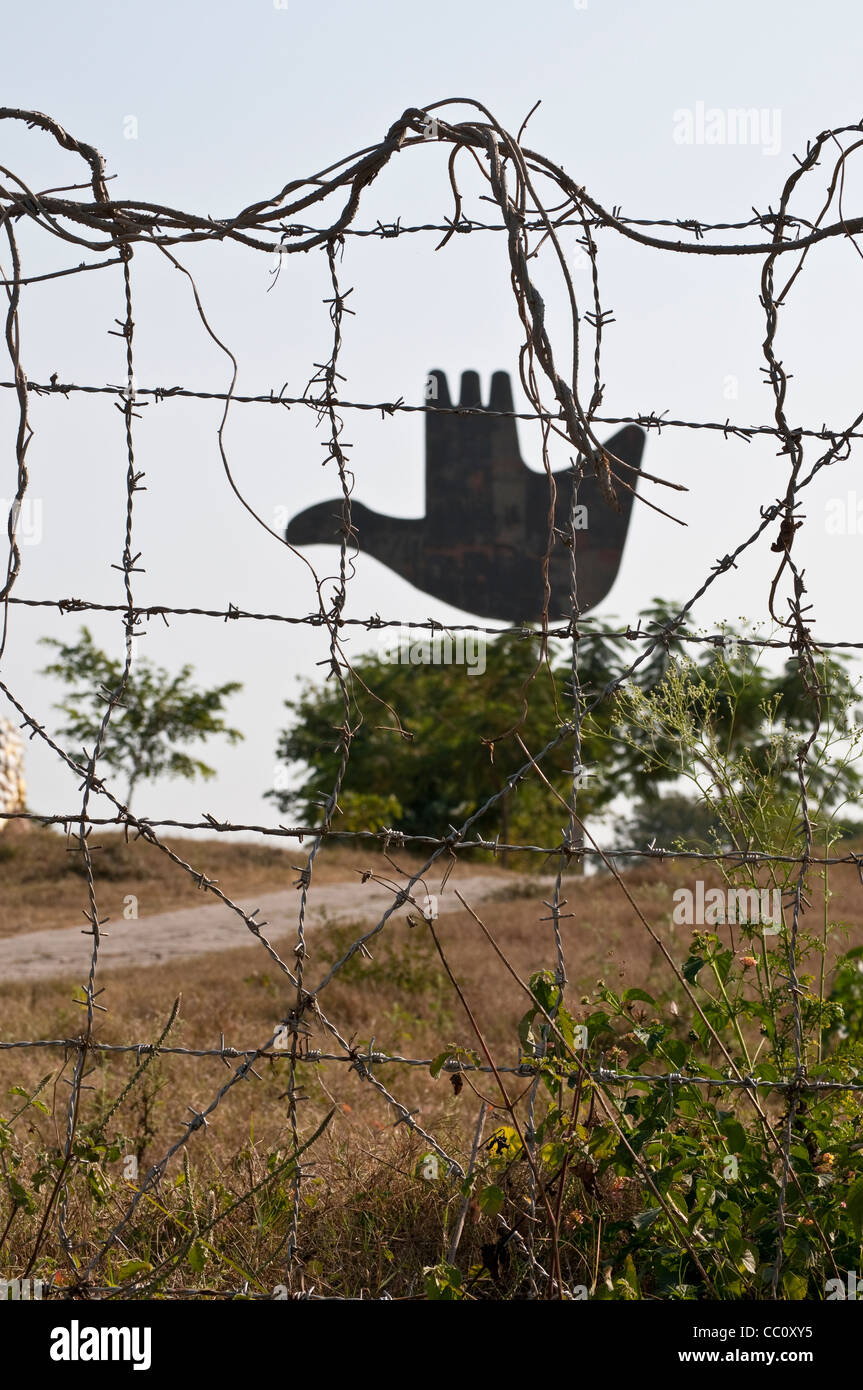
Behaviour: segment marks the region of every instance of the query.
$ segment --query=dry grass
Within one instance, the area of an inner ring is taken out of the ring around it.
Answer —
[[[81,852],[74,848],[76,841],[50,829],[11,821],[0,835],[0,938],[25,931],[67,926],[78,928],[88,900]],[[121,915],[124,895],[136,895],[141,917],[215,901],[198,887],[192,876],[173,863],[168,856],[143,839],[126,838],[119,832],[94,832],[91,841],[100,909],[112,915]],[[218,880],[223,891],[234,900],[257,893],[292,887],[298,876],[294,866],[306,864],[307,852],[293,841],[271,845],[234,841],[225,836],[197,839],[165,837],[164,843],[197,871]],[[318,884],[349,880],[356,869],[389,870],[379,850],[336,846],[323,849],[316,862],[315,877]],[[400,856],[406,866],[420,866],[412,856]]]
[[[169,965],[109,972],[97,1033],[101,1041],[119,1043],[156,1040],[178,992],[182,992],[180,1015],[169,1042],[189,1048],[218,1048],[220,1032],[229,1047],[257,1047],[268,1037],[292,1005],[292,988],[260,948],[250,946]],[[445,975],[426,928],[393,919],[373,945],[371,962],[358,955],[330,982],[319,1003],[350,1043],[364,1045],[374,1036],[376,1051],[429,1059],[450,1042],[476,1048],[475,1035]],[[616,990],[640,985],[661,1000],[682,998],[670,968],[610,877],[583,878],[573,875],[565,884],[569,916],[562,923],[572,999],[592,991],[600,977]],[[514,1063],[518,1048],[516,1026],[529,1002],[467,912],[443,916],[435,926],[442,946],[488,1043],[500,1062]],[[279,1099],[284,1062],[262,1064],[262,1081],[245,1083],[229,1094],[201,1143],[232,1151],[254,1130],[262,1142],[276,1144],[284,1138],[285,1106]],[[73,1000],[77,980],[0,986],[5,1039],[75,1037],[82,1025],[82,1009]],[[542,888],[533,896],[485,904],[479,915],[523,980],[534,971],[554,966],[554,945]],[[330,1094],[338,1107],[339,1126],[360,1125],[372,1132],[385,1130],[395,1118],[388,1104],[346,1065],[308,1066],[308,1126],[325,1112]],[[204,1106],[227,1077],[222,1060],[164,1056],[158,1065],[168,1084],[157,1103],[150,1157],[175,1134],[188,1105]],[[456,1100],[447,1079],[432,1080],[425,1068],[379,1067],[379,1078],[430,1127],[455,1120],[471,1102],[469,1088]],[[670,924],[672,893],[667,866],[656,864],[628,873],[625,883],[678,962],[686,956],[691,929]],[[831,955],[863,941],[856,870],[844,866],[832,872],[833,919],[857,924],[835,937]],[[310,938],[305,982],[312,987],[363,929],[347,925],[315,931]],[[57,1063],[56,1052],[28,1050],[0,1053],[0,1080],[32,1085]],[[93,1083],[107,1096],[119,1090],[130,1060],[97,1060]],[[310,1045],[339,1053],[335,1039],[316,1027]],[[291,940],[274,943],[289,955]]]
[[[452,1222],[454,1191],[418,1182],[415,1163],[422,1149],[381,1094],[346,1064],[306,1065],[300,1069],[307,1100],[299,1107],[303,1133],[309,1134],[331,1109],[334,1114],[305,1190],[302,1242],[309,1281],[326,1290],[357,1293],[365,1287],[415,1293],[423,1266],[440,1259],[446,1213]],[[227,1046],[256,1047],[269,1037],[292,1005],[292,988],[260,949],[251,946],[174,965],[110,972],[96,1035],[103,1042],[153,1042],[160,1034],[178,991],[183,1003],[168,1044],[192,1048]],[[319,1004],[350,1044],[417,1058],[430,1058],[450,1043],[476,1048],[477,1038],[445,975],[427,928],[393,919],[372,947],[372,961],[356,956],[325,990]],[[602,978],[614,989],[640,985],[662,1001],[683,999],[666,962],[611,878],[572,875],[566,880],[567,912],[563,930],[573,1004]],[[189,1146],[193,1174],[206,1191],[234,1193],[263,1174],[272,1155],[290,1151],[285,1060],[259,1062],[254,1076],[234,1087]],[[162,1155],[195,1109],[205,1108],[231,1075],[222,1059],[161,1055],[111,1122],[125,1152],[135,1152],[143,1167]],[[529,1003],[468,913],[441,917],[435,931],[496,1061],[510,1065],[517,1060],[517,1023]],[[40,831],[5,843],[3,930],[15,929],[15,904],[38,903],[43,924],[57,925],[57,912],[81,906],[83,879],[58,837]],[[446,1075],[433,1080],[427,1067],[377,1066],[376,1077],[464,1164],[481,1095],[498,1104],[491,1077],[471,1078],[458,1095]],[[5,1116],[20,1103],[6,1099],[13,1085],[40,1091],[51,1113],[28,1112],[33,1151],[61,1145],[73,1056],[35,1049],[0,1051],[0,1088]],[[499,900],[486,904],[479,914],[522,979],[555,963],[545,884],[531,897],[508,898],[504,883]],[[82,1009],[73,1000],[76,980],[0,986],[4,1039],[74,1037],[82,1026]],[[97,860],[109,887],[142,895],[153,911],[200,901],[200,896],[151,846],[123,845],[118,836]],[[237,893],[285,885],[297,853],[218,841],[218,874]],[[287,1213],[266,1204],[267,1222],[244,1213],[230,1229],[220,1286],[237,1286],[234,1266],[264,1268],[286,1233]],[[677,961],[686,956],[691,929],[670,926],[673,886],[668,865],[652,864],[625,875],[630,891]],[[121,1091],[135,1064],[135,1057],[95,1054],[80,1117],[85,1125]],[[863,942],[857,872],[844,866],[831,873],[831,918],[854,925],[836,938],[832,954]],[[331,926],[311,933],[305,983],[314,985],[358,933],[351,927]],[[111,1175],[119,1186],[102,1212],[79,1212],[82,1228],[108,1229],[122,1207],[120,1161]],[[321,858],[321,880],[343,878],[369,856],[339,850]],[[23,1253],[35,1219],[20,1217],[7,1254]],[[467,1252],[489,1237],[490,1226],[473,1215],[464,1240]],[[316,1026],[309,1044],[338,1054],[336,1041]],[[40,883],[34,874],[38,855],[59,880]],[[192,856],[197,864],[216,847],[205,844]],[[812,874],[813,901],[819,901],[820,878]],[[183,1180],[178,1160],[168,1178]],[[525,1084],[512,1077],[513,1095]]]

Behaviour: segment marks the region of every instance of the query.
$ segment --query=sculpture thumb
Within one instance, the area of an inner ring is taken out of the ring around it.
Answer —
[[[341,545],[344,537],[348,535],[350,550],[358,548],[378,559],[410,582],[417,583],[425,529],[425,519],[400,518],[378,513],[358,502],[351,502],[349,514],[342,498],[312,506],[291,519],[287,527],[286,538],[289,544],[299,546],[314,544]]]

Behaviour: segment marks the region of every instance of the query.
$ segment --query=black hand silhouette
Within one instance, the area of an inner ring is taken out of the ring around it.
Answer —
[[[516,420],[484,413],[461,416],[430,411],[426,416],[426,513],[422,519],[403,519],[377,513],[352,500],[351,513],[360,550],[372,554],[419,589],[458,608],[486,618],[512,623],[540,619],[544,602],[543,559],[548,549],[548,476],[528,470],[520,456]],[[618,486],[619,511],[612,510],[604,499],[590,463],[578,491],[578,504],[587,508],[587,526],[576,533],[579,608],[583,611],[597,606],[610,590],[617,574],[631,514],[633,491]],[[314,505],[292,519],[285,534],[289,544],[341,543],[341,502]],[[549,556],[550,616],[556,619],[570,614],[571,551],[557,534]],[[646,434],[638,426],[625,426],[603,447],[636,470],[640,467]],[[554,525],[569,537],[573,474],[566,468],[554,474],[557,491]],[[512,389],[507,372],[493,374],[488,411],[513,411]],[[469,370],[462,375],[460,405],[482,411],[478,373]],[[434,370],[437,406],[451,405],[445,373]],[[625,473],[626,481],[634,488],[637,475]]]

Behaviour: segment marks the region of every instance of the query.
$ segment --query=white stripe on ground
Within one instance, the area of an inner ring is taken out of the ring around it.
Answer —
[[[256,940],[242,919],[223,904],[216,903],[143,917],[136,920],[112,919],[103,926],[99,957],[100,969],[159,965],[186,958],[256,944]],[[13,983],[68,976],[86,979],[93,942],[88,931],[63,928],[40,930],[0,940],[0,982]],[[393,902],[393,893],[370,880],[364,884],[358,881],[315,885],[308,896],[306,923],[310,930],[328,922],[373,925]],[[533,878],[454,874],[438,897],[438,911],[442,914],[462,909],[454,890],[455,885],[473,907],[505,890],[507,897],[543,893],[543,881]],[[297,890],[290,889],[264,894],[239,904],[248,915],[258,908],[257,919],[265,936],[274,944],[281,940],[290,950],[290,937],[295,937],[300,898]],[[412,893],[421,908],[425,890],[417,884]],[[398,910],[400,915],[419,914],[409,903]],[[429,890],[437,885],[429,879]]]

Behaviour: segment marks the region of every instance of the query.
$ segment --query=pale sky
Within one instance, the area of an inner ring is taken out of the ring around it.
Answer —
[[[4,103],[47,112],[106,156],[112,194],[223,217],[380,139],[404,109],[455,96],[479,98],[513,133],[539,98],[525,143],[559,163],[600,202],[631,217],[739,221],[777,204],[782,185],[817,132],[859,119],[859,11],[844,0],[705,3],[663,0],[648,6],[616,0],[399,4],[242,2],[63,5],[50,0],[7,15]],[[616,318],[604,335],[605,415],[666,411],[671,418],[768,423],[773,399],[763,380],[760,258],[686,257],[638,246],[599,232],[601,302]],[[428,369],[443,368],[455,393],[462,370],[479,370],[485,397],[493,370],[516,372],[519,330],[501,236],[457,236],[436,256],[433,233],[396,240],[349,238],[339,276],[352,293],[341,362],[345,399],[420,401]],[[229,491],[216,446],[219,404],[171,400],[147,407],[136,427],[136,458],[148,488],[136,498],[136,602],[305,614],[317,607],[306,565],[256,526]],[[272,784],[283,701],[327,654],[324,630],[190,617],[152,624],[138,651],[169,668],[191,660],[201,683],[245,682],[228,715],[247,735],[235,749],[216,739],[201,752],[220,772],[214,783],[161,782],[142,787],[134,808],[140,815],[274,823],[278,815],[262,794]],[[41,508],[41,539],[24,547],[16,596],[123,602],[120,560],[125,506],[123,420],[108,397],[31,398],[30,494]],[[686,530],[637,504],[618,581],[596,616],[632,620],[654,596],[683,600],[696,590],[710,566],[756,527],[759,511],[784,490],[785,464],[771,439],[752,443],[672,429],[648,436],[643,468],[687,485],[673,505]],[[330,347],[325,256],[288,257],[272,290],[274,258],[219,243],[178,253],[196,277],[208,318],[240,362],[239,392],[299,395]],[[863,264],[848,241],[814,247],[780,322],[777,353],[790,373],[788,416],[803,427],[844,427],[861,407],[859,325]],[[123,342],[108,335],[124,312],[119,268],[25,287],[21,304],[22,364],[31,381],[123,382]],[[234,407],[225,437],[237,484],[270,524],[338,491],[312,411]],[[202,330],[187,283],[153,247],[140,246],[134,259],[137,384],[226,390],[230,367]],[[857,614],[863,534],[833,534],[829,506],[862,489],[856,445],[848,461],[824,472],[808,493],[796,546],[823,639],[861,639]],[[423,511],[423,417],[345,412],[357,500],[396,516]],[[39,635],[73,637],[85,620],[102,646],[122,655],[122,619],[13,607],[0,677],[52,733],[60,687],[35,673],[48,658]],[[441,221],[452,213],[445,146],[431,145],[396,157],[364,197],[356,223]],[[409,619],[471,620],[417,591],[371,558],[359,557],[347,613]],[[696,608],[703,624],[764,616],[775,562],[769,535]],[[42,133],[0,121],[0,162],[36,190],[84,179],[83,165]],[[72,813],[81,805],[75,781],[37,741],[27,744],[28,797],[33,810]],[[25,276],[96,259],[18,223]],[[758,109],[761,134],[749,143],[706,143],[704,119],[741,108]],[[15,495],[15,396],[0,390],[0,498]],[[810,177],[795,209],[812,216],[824,192],[826,169]],[[860,180],[852,158],[845,174],[844,213],[861,215]],[[535,426],[519,429],[524,459],[539,468]],[[317,547],[308,553],[320,573],[332,573],[338,552]],[[553,333],[566,325],[553,297],[548,308]],[[587,271],[576,272],[576,289],[589,292]],[[450,108],[448,119],[470,119],[469,109]],[[0,381],[12,377],[4,349]]]

